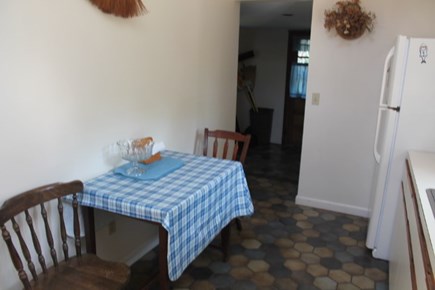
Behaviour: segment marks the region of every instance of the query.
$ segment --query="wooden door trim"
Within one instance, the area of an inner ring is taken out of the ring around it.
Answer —
[[[293,45],[293,36],[310,36],[310,30],[289,30],[288,33],[287,61],[286,76],[285,82],[284,105],[283,124],[282,129],[282,136],[281,140],[282,146],[286,146],[285,137],[286,139],[286,133],[292,126],[292,121],[290,116],[288,114],[289,108],[289,80],[291,73],[291,65],[293,60],[291,56],[291,53]]]

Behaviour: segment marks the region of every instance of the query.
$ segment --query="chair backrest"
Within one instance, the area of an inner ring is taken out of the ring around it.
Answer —
[[[245,160],[248,150],[251,137],[249,134],[244,135],[244,134],[236,132],[220,130],[216,130],[212,131],[206,128],[204,132],[203,155],[206,156],[208,155],[208,146],[209,138],[213,143],[213,149],[212,156],[216,158],[230,159],[239,161],[243,164]],[[219,144],[222,144],[223,141],[223,146],[222,150],[219,150]],[[221,152],[220,156],[217,155]],[[227,154],[231,154],[230,156]]]
[[[0,227],[14,266],[18,273],[20,279],[26,289],[31,289],[30,283],[25,270],[16,246],[6,225],[10,221],[11,228],[15,232],[22,255],[25,259],[29,270],[34,280],[38,280],[38,276],[29,249],[32,245],[37,255],[43,273],[47,274],[47,267],[46,260],[42,253],[40,240],[35,229],[34,221],[29,211],[32,208],[38,206],[41,214],[42,220],[35,217],[35,221],[39,220],[44,224],[46,240],[54,267],[58,267],[58,260],[48,214],[46,208],[47,202],[57,199],[57,209],[59,216],[59,221],[61,242],[65,260],[69,259],[65,221],[63,215],[63,206],[62,197],[68,195],[72,195],[73,216],[73,221],[75,241],[76,255],[81,256],[80,225],[79,224],[77,193],[84,191],[82,181],[74,181],[69,183],[60,183],[52,184],[37,188],[20,194],[5,201],[0,210]],[[21,231],[20,226],[17,221],[21,216],[25,219],[30,233],[29,241],[26,241]]]

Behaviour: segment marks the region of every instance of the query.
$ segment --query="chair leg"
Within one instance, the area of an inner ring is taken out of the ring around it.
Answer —
[[[243,229],[242,228],[241,220],[238,218],[235,219],[236,225],[236,226],[239,232]]]

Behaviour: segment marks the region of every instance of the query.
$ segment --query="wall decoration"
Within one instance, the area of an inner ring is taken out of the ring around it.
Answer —
[[[360,5],[360,0],[341,0],[336,3],[334,8],[325,11],[325,21],[324,26],[328,31],[334,28],[339,36],[348,40],[359,38],[365,31],[371,32],[374,27],[374,22],[376,17],[374,13],[365,11]]]
[[[428,49],[427,45],[423,43],[420,47],[419,50],[421,61],[422,64],[426,64],[426,59],[428,56]]]
[[[141,0],[89,0],[102,11],[106,13],[125,18],[133,17],[138,16],[143,14],[147,11],[144,5]]]

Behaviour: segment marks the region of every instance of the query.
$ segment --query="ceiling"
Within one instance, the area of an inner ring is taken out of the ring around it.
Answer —
[[[241,3],[240,26],[243,28],[282,28],[292,30],[309,30],[311,25],[312,5],[312,0],[242,0]]]

